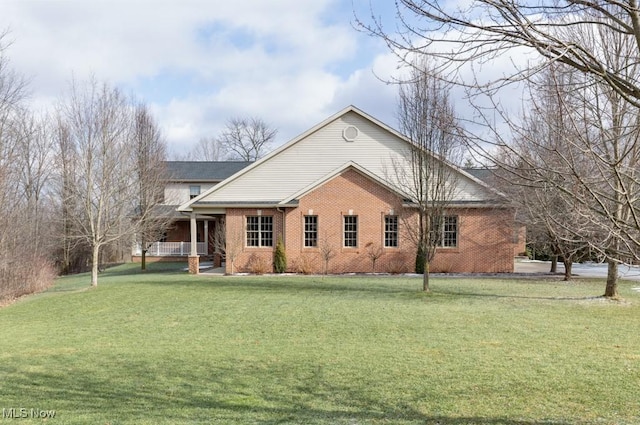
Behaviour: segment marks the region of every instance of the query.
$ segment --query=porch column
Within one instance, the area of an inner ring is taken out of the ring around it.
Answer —
[[[189,263],[189,274],[199,274],[199,259],[197,251],[197,231],[196,216],[195,212],[192,212],[190,218],[190,253],[188,261]]]
[[[209,222],[208,220],[204,220],[204,232],[203,230],[204,236],[204,243],[205,247],[204,252],[205,252],[205,256],[208,256],[208,248],[209,232],[208,228]]]

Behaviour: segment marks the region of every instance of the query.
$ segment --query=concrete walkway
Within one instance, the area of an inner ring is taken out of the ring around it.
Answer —
[[[578,277],[585,277],[606,278],[607,274],[607,265],[602,263],[574,263],[572,266],[572,275]],[[516,261],[514,269],[515,273],[549,274],[551,262],[547,261],[522,260]],[[640,267],[623,264],[619,266],[619,278],[628,280],[640,281]],[[564,265],[559,261],[557,269],[560,275],[564,274]]]

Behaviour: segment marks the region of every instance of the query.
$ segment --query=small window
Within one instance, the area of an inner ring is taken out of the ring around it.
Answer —
[[[249,247],[273,247],[273,216],[246,216],[246,245]]]
[[[344,218],[344,247],[357,247],[357,216],[353,215],[345,215]]]
[[[190,199],[192,199],[200,195],[201,191],[201,186],[197,185],[192,185],[189,187],[190,195]]]
[[[386,215],[385,218],[384,241],[384,247],[398,247],[398,216],[394,215]]]
[[[304,247],[317,247],[318,237],[318,217],[314,215],[304,215]]]

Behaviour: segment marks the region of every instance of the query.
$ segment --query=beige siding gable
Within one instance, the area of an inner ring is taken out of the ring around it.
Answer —
[[[351,107],[342,112],[266,157],[197,198],[194,202],[236,203],[241,202],[271,202],[276,203],[289,199],[348,163],[355,163],[382,180],[392,181],[394,166],[405,163],[409,149],[408,142],[398,133]],[[457,200],[466,201],[480,201],[496,197],[495,193],[479,182],[464,173],[458,180]],[[179,209],[184,210],[189,208],[189,204],[185,204]]]
[[[190,186],[200,186],[201,194],[212,188],[216,184],[209,182],[194,182],[190,183],[166,183],[164,190],[164,205],[180,205],[190,200]]]

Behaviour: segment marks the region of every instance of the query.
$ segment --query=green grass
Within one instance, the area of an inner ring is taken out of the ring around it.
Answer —
[[[191,277],[173,266],[157,265],[148,273],[137,272],[135,265],[124,265],[102,273],[98,288],[88,289],[88,276],[61,278],[51,290],[0,309],[0,408],[56,410],[52,424],[473,424],[507,425],[578,424],[640,424],[640,294],[630,290],[639,283],[621,283],[622,303],[592,298],[603,292],[603,281],[587,280],[576,282],[485,279],[433,279],[431,295],[419,292],[420,279],[400,277]],[[41,419],[0,419],[0,423],[42,423]]]

